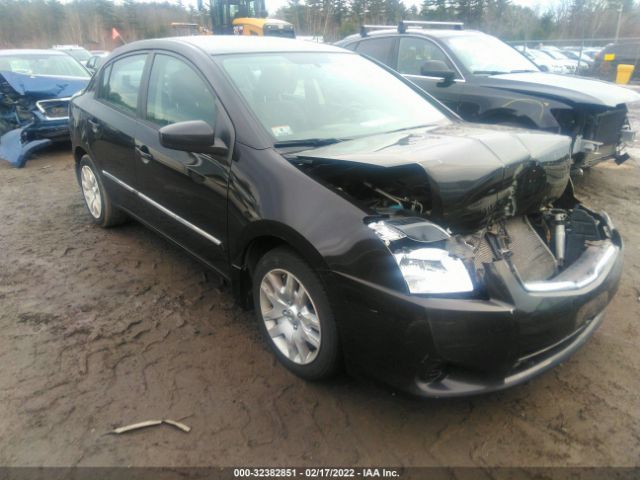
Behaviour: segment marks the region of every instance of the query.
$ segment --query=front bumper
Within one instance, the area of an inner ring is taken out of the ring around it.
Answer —
[[[542,282],[526,285],[510,265],[504,260],[493,262],[487,269],[488,299],[457,299],[407,295],[336,272],[334,288],[339,289],[344,300],[340,325],[347,362],[353,372],[375,377],[397,388],[425,397],[451,397],[484,393],[504,389],[526,381],[564,361],[587,341],[602,322],[604,309],[617,290],[623,266],[622,242],[614,230],[613,240],[593,247],[545,288]]]
[[[67,141],[70,139],[68,117],[56,118],[49,118],[35,109],[34,113],[34,121],[28,124],[8,131],[0,136],[0,158],[7,161],[14,166],[18,168],[22,168],[31,155],[37,151],[47,147],[54,142]]]

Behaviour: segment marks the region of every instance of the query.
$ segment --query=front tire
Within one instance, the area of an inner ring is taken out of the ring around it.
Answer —
[[[253,276],[253,298],[259,327],[276,356],[283,365],[298,376],[307,380],[319,380],[329,378],[336,373],[339,363],[339,345],[337,329],[327,294],[318,276],[304,260],[287,248],[276,248],[263,256],[256,266]]]
[[[106,228],[123,223],[126,219],[126,215],[120,210],[113,205],[109,194],[105,188],[99,172],[89,155],[84,155],[78,164],[78,168],[77,172],[78,180],[83,196],[85,205],[92,220],[96,224]]]

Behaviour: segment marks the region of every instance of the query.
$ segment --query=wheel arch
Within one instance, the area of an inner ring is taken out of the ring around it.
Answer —
[[[481,123],[500,124],[508,124],[520,126],[536,129],[541,128],[538,124],[531,116],[528,112],[523,112],[509,108],[498,107],[484,112],[480,119]]]
[[[84,148],[80,146],[76,146],[73,151],[73,155],[75,163],[75,167],[77,171],[78,167],[81,160],[83,156],[88,154],[88,153]]]
[[[237,248],[232,254],[232,287],[234,295],[243,308],[251,308],[251,302],[252,273],[259,260],[267,253],[275,248],[286,247],[291,249],[317,271],[326,271],[328,267],[322,255],[306,238],[289,226],[277,221],[264,220],[254,223],[247,227],[237,243]]]

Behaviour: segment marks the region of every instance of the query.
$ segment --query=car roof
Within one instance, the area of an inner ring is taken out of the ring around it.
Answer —
[[[47,54],[52,55],[69,56],[65,52],[61,50],[47,49],[8,49],[4,50],[0,50],[0,55],[38,55]]]
[[[320,52],[353,53],[338,47],[328,45],[283,38],[258,36],[210,35],[196,36],[171,37],[159,39],[143,40],[130,43],[117,50],[126,51],[149,48],[166,48],[172,45],[191,45],[198,48],[211,55],[219,55],[239,53],[265,53],[288,52]]]
[[[339,44],[345,41],[351,41],[379,36],[387,36],[391,34],[399,36],[408,35],[417,35],[434,38],[443,38],[460,37],[478,35],[486,35],[485,33],[475,30],[444,29],[440,28],[431,29],[423,28],[413,28],[409,27],[404,33],[399,33],[397,27],[391,27],[390,25],[389,29],[379,29],[367,31],[367,35],[363,36],[360,34],[354,34],[347,37],[338,43]]]
[[[79,45],[69,44],[64,44],[60,45],[55,45],[51,48],[58,50],[85,50],[85,48]]]

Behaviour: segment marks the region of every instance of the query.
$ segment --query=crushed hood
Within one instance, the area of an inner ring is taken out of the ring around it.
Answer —
[[[69,97],[86,87],[90,78],[35,75],[30,75],[6,71],[0,71],[0,84],[6,82],[17,94],[30,97],[36,99],[62,98]]]
[[[296,158],[324,162],[351,162],[364,168],[392,168],[407,165],[419,166],[416,174],[423,174],[431,192],[434,218],[459,231],[474,231],[492,219],[538,210],[543,205],[560,197],[569,182],[571,138],[541,132],[518,130],[501,127],[482,128],[462,123],[448,125],[372,136],[343,142],[298,153]]]
[[[640,95],[629,89],[608,82],[568,75],[560,75],[542,72],[528,72],[524,73],[503,74],[487,77],[487,82],[491,87],[515,91],[527,94],[538,94],[550,98],[567,99],[574,103],[599,105],[609,107],[615,107],[621,104],[626,104],[640,101]]]

